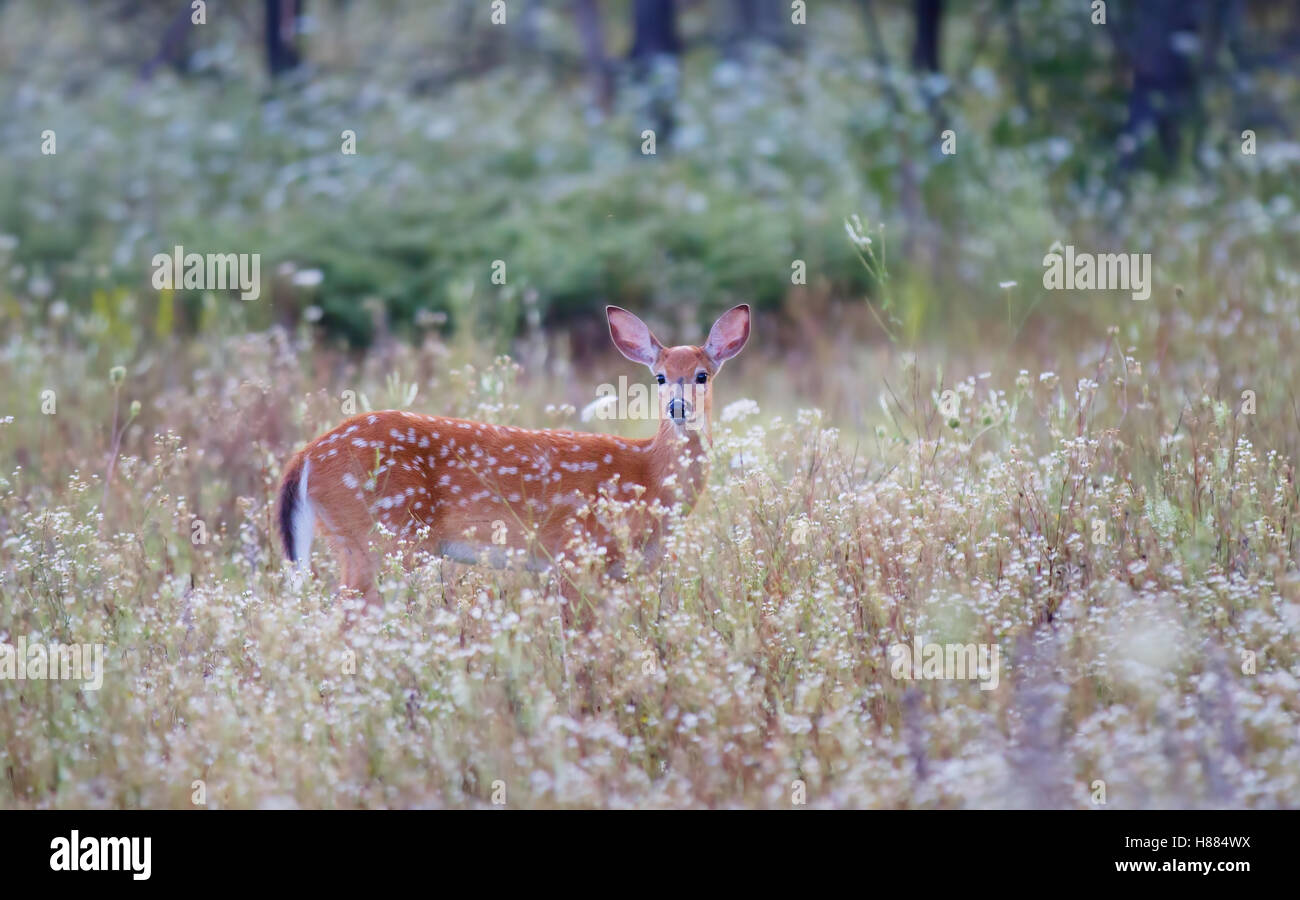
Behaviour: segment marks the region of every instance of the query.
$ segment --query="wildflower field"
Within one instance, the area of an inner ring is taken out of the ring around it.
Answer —
[[[1110,806],[1288,806],[1300,790],[1296,543],[1294,355],[1300,312],[1295,294],[1266,298],[1267,314],[1247,320],[1227,304],[1191,317],[1172,294],[1135,309],[1120,324],[1055,349],[1023,349],[987,371],[977,345],[930,358],[821,336],[818,372],[794,372],[765,348],[768,322],[758,321],[749,351],[721,376],[709,494],[674,531],[663,564],[611,583],[592,565],[573,569],[595,627],[563,627],[558,588],[548,577],[431,560],[407,574],[393,562],[381,584],[384,611],[345,631],[332,559],[318,548],[313,580],[293,591],[273,528],[274,485],[288,453],[338,420],[343,385],[373,404],[532,426],[590,427],[575,413],[596,371],[613,379],[631,364],[606,354],[578,369],[564,353],[535,342],[531,369],[434,334],[357,358],[317,346],[308,327],[151,345],[116,379],[99,363],[94,322],[23,319],[6,325],[0,369],[11,402],[0,433],[5,469],[0,487],[0,636],[105,644],[103,688],[81,692],[62,682],[0,680],[3,804],[27,807],[187,807],[202,782],[208,807],[490,806],[494,791],[518,807],[787,806],[801,789],[810,807],[1091,807],[1101,781]],[[897,677],[888,648],[917,641],[995,644],[1003,660],[997,684]],[[960,409],[950,422],[937,412],[947,389]],[[40,413],[41,392],[54,388],[57,411]],[[632,435],[648,424],[611,423]]]
[[[633,0],[571,6],[604,12],[604,63],[566,4],[532,4],[498,28],[473,4],[309,2],[297,70],[264,74],[258,15],[216,3],[194,31],[168,4],[0,4],[0,152],[0,808],[1272,808],[1300,806],[1300,574],[1296,566],[1300,434],[1300,147],[1285,125],[1300,88],[1285,66],[1245,65],[1292,21],[1266,4],[1231,2],[1245,24],[1221,52],[1176,33],[1204,79],[1179,128],[1130,120],[1133,58],[1150,6],[1112,4],[1109,26],[1088,21],[1089,4],[1047,0],[948,5],[941,71],[913,71],[914,3],[819,2],[770,40],[733,25],[723,0],[667,3],[685,37],[666,89],[637,69]],[[708,490],[690,515],[675,514],[663,559],[608,578],[599,546],[573,546],[558,574],[389,556],[381,568],[378,610],[340,592],[338,564],[319,539],[301,584],[281,550],[275,493],[290,455],[355,411],[394,409],[508,425],[651,436],[656,423],[597,415],[600,386],[651,379],[610,346],[605,304],[635,311],[669,344],[702,343],[709,320],[734,303],[754,305],[749,345],[717,376]],[[1056,288],[1043,267],[1065,245],[1153,259],[1143,291]],[[254,292],[154,283],[151,259],[191,251],[255,255],[261,268]],[[19,670],[18,644],[102,647],[98,684]],[[977,667],[929,666],[932,648],[980,648]],[[603,107],[590,96],[603,71],[616,89]]]

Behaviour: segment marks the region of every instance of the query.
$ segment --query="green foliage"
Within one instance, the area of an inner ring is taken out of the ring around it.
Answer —
[[[467,27],[452,6],[430,15],[419,5],[396,5],[381,22],[350,7],[319,6],[305,75],[268,87],[259,72],[260,46],[226,16],[203,26],[185,76],[163,66],[144,82],[124,62],[86,56],[87,45],[130,46],[156,32],[160,10],[107,20],[10,4],[0,10],[9,45],[41,33],[42,60],[9,72],[23,84],[0,108],[0,233],[17,242],[10,254],[22,271],[8,286],[22,299],[85,306],[96,291],[151,294],[149,260],[178,244],[199,252],[260,252],[269,302],[236,314],[255,327],[319,306],[324,328],[357,344],[371,340],[377,317],[362,302],[377,297],[388,322],[404,328],[421,309],[448,312],[452,323],[512,336],[523,322],[518,298],[530,291],[547,321],[588,314],[607,301],[642,308],[701,308],[701,318],[742,299],[768,309],[793,299],[790,263],[802,259],[811,285],[856,301],[874,288],[840,226],[854,212],[889,226],[900,318],[915,332],[953,325],[954,318],[1023,320],[1040,302],[1041,255],[1053,240],[1154,252],[1165,280],[1204,268],[1211,252],[1257,267],[1261,252],[1285,259],[1298,249],[1297,182],[1285,174],[1295,147],[1261,125],[1260,156],[1241,156],[1231,92],[1206,89],[1207,116],[1176,176],[1161,182],[1117,171],[1114,140],[1126,109],[1111,39],[1054,0],[1017,5],[1022,29],[1033,34],[1018,58],[1005,32],[1007,8],[949,11],[947,58],[954,77],[915,78],[895,52],[889,70],[875,64],[856,4],[822,4],[791,52],[757,44],[735,59],[703,47],[685,56],[671,133],[659,134],[657,156],[640,153],[649,100],[635,82],[624,76],[612,114],[593,116],[577,66],[572,22],[543,12],[540,32],[558,53],[479,68],[472,77],[414,75],[401,59],[470,59],[496,40],[493,29],[472,28],[463,48],[428,37]],[[198,330],[205,314],[201,298],[179,294],[164,330]],[[886,46],[906,46],[909,6],[880,6]],[[1088,315],[1116,298],[1052,297]],[[58,155],[41,157],[36,136],[47,127],[58,134]],[[508,292],[490,282],[491,265],[499,258],[508,266]],[[292,273],[315,270],[323,276],[318,287],[295,284]],[[1278,102],[1296,94],[1294,79],[1270,84]],[[356,131],[358,155],[340,153],[343,129]],[[941,154],[939,133],[954,130],[958,153]],[[704,29],[710,19],[687,15],[685,30]],[[1020,284],[1007,316],[1006,280]]]

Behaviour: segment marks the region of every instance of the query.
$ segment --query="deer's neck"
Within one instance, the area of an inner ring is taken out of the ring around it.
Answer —
[[[686,511],[690,511],[706,487],[708,471],[708,422],[701,429],[680,429],[667,419],[662,419],[659,430],[649,445],[650,473],[654,491],[665,506],[681,501]]]

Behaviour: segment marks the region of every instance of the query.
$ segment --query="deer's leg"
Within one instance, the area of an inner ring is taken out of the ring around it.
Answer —
[[[380,600],[375,584],[376,563],[372,553],[357,542],[344,537],[335,540],[335,551],[339,559],[341,578],[340,590],[344,592],[355,591],[361,594],[368,605],[378,605]]]

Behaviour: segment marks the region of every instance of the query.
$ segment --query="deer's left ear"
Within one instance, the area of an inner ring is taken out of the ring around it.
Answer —
[[[748,304],[741,304],[727,311],[712,326],[708,339],[702,349],[719,368],[722,363],[738,354],[746,344],[750,331],[750,308]]]

